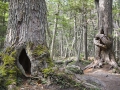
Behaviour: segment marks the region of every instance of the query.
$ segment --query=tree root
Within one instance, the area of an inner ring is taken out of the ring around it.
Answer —
[[[84,70],[87,69],[94,68],[98,68],[102,67],[103,63],[101,60],[95,60],[95,61],[85,67]]]

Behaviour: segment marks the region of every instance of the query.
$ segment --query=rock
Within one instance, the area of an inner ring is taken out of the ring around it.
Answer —
[[[75,61],[73,60],[66,60],[65,63],[65,65],[67,65]]]
[[[72,74],[72,73],[79,74],[83,74],[83,72],[79,66],[71,65],[67,65],[66,68],[66,72]]]
[[[55,61],[54,59],[54,63],[57,65],[64,65],[64,61],[62,60],[57,60]]]
[[[65,65],[65,66],[75,61],[72,59],[70,60],[54,60],[54,63],[57,65]]]

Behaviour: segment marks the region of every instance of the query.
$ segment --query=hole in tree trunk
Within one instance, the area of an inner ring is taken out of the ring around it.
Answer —
[[[28,57],[26,52],[25,49],[23,49],[20,54],[19,58],[19,62],[22,66],[26,74],[29,75],[31,74],[31,63],[29,57]]]
[[[104,32],[103,27],[100,33],[100,34],[104,34]]]

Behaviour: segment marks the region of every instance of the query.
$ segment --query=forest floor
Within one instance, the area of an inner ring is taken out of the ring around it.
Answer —
[[[120,90],[120,74],[114,73],[113,74],[114,70],[115,69],[111,70],[108,70],[104,68],[100,68],[102,69],[98,69],[91,72],[84,73],[84,75],[79,76],[81,75],[76,75],[76,76],[79,80],[83,80],[82,79],[88,82],[88,83],[92,83],[91,84],[96,86],[99,87],[100,90]]]
[[[116,73],[112,73],[114,72],[114,69],[110,70],[109,71],[109,67],[107,65],[103,68],[99,69],[90,69],[84,70],[84,74],[74,74],[75,76],[77,81],[82,83],[86,86],[94,88],[99,88],[97,89],[85,89],[69,88],[71,87],[64,89],[62,88],[58,85],[53,84],[51,85],[42,84],[39,82],[34,82],[34,83],[32,82],[34,84],[27,83],[29,82],[28,79],[24,80],[23,84],[21,85],[19,90],[120,90],[120,74]],[[82,67],[83,69],[85,65],[82,65]],[[31,82],[31,80],[29,81]]]

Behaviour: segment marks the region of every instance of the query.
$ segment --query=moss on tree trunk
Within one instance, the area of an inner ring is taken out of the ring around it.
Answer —
[[[0,81],[0,85],[5,87],[11,84],[16,84],[17,80],[17,74],[20,74],[18,67],[17,69],[16,60],[16,50],[13,49],[15,48],[12,48],[8,47],[5,51],[0,54],[2,62],[2,65],[0,67],[0,74],[1,78]]]

